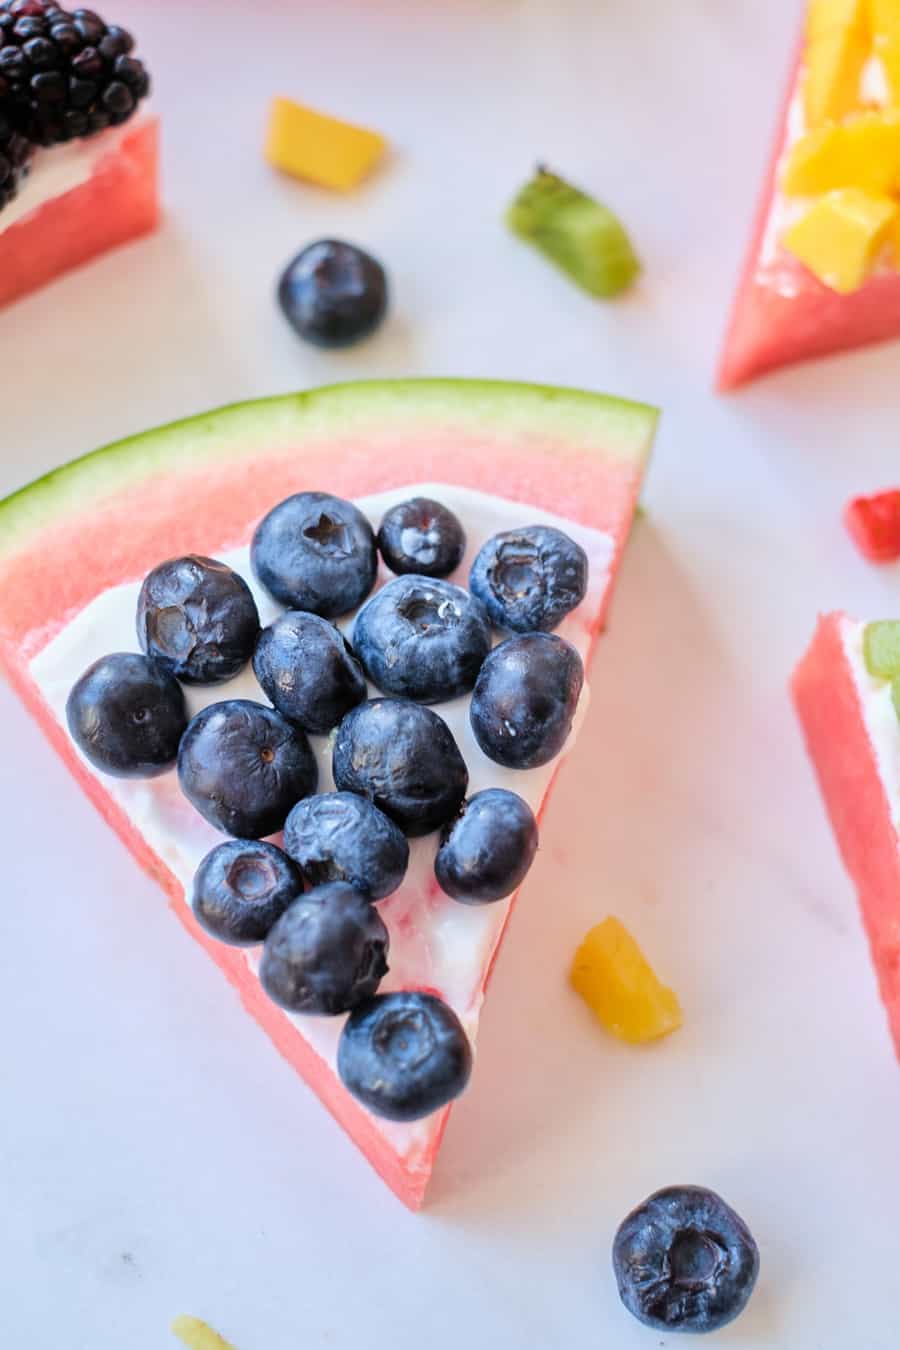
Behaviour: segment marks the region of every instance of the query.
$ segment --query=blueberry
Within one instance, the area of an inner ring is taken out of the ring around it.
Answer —
[[[202,860],[194,879],[192,897],[193,914],[205,930],[224,942],[239,946],[253,945],[262,942],[275,922],[303,892],[302,874],[285,852],[270,843],[253,840],[228,840],[218,845]]]
[[[274,1002],[291,1012],[333,1015],[348,1011],[373,995],[387,970],[388,930],[367,896],[344,882],[334,882],[316,887],[292,904],[272,928],[265,942],[258,976],[265,991]]]
[[[674,1186],[654,1193],[622,1222],[613,1244],[613,1266],[621,1299],[629,1311],[644,1324],[659,1330],[710,1333],[739,1316],[753,1291],[759,1268],[759,1254],[755,1241],[742,1219],[714,1192],[697,1186]]]
[[[444,827],[435,861],[435,874],[442,889],[453,898],[468,903],[477,904],[500,900],[512,894],[522,882],[531,865],[538,847],[538,828],[533,812],[527,803],[514,792],[495,788],[481,791],[465,802],[459,817]]]
[[[470,690],[491,647],[491,632],[480,604],[465,590],[444,580],[408,575],[390,581],[368,601],[358,615],[354,627],[354,645],[367,676],[381,691],[425,703],[445,701]]]
[[[232,679],[250,660],[259,631],[259,616],[252,593],[242,578],[224,563],[197,555],[188,555],[158,564],[145,578],[138,598],[137,631],[141,648],[177,678],[188,684],[214,684]]]
[[[370,523],[353,504],[323,492],[305,492],[289,497],[273,508],[261,521],[251,542],[251,566],[262,584],[282,605],[334,618],[355,609],[370,592],[375,581],[377,562],[375,539]]]
[[[384,898],[396,890],[405,878],[409,857],[409,844],[400,828],[371,802],[351,792],[333,792],[309,797],[298,803],[289,814],[284,829],[284,848],[300,867],[307,881],[314,885],[334,881],[344,881],[364,892],[373,900]]]
[[[559,754],[569,734],[583,683],[583,666],[576,648],[554,635],[534,633],[506,640],[493,649],[481,668],[470,705],[470,722],[478,745],[489,758],[508,768],[525,769],[541,766]]]
[[[362,670],[345,638],[331,623],[315,614],[294,610],[283,614],[261,633],[253,658],[254,671],[263,691],[282,715],[312,733],[325,734],[338,724],[348,711],[366,697],[367,687]]]
[[[462,526],[455,514],[434,499],[417,497],[393,506],[383,517],[377,536],[378,548],[387,567],[397,575],[413,573],[421,576],[446,577],[458,567],[464,554],[467,539]]]
[[[319,770],[305,734],[271,708],[249,700],[234,699],[208,705],[190,721],[178,751],[178,774],[182,790],[197,810],[215,828],[240,838],[256,839],[280,831],[291,808],[297,801],[315,791]]]
[[[355,792],[371,800],[408,835],[419,836],[433,831],[457,813],[468,786],[468,773],[462,755],[446,723],[430,709],[403,699],[374,699],[360,705],[349,713],[338,730],[333,753],[333,774],[337,789]]]
[[[285,268],[278,285],[278,301],[284,315],[300,337],[318,346],[332,348],[350,345],[370,335],[383,320],[387,307],[387,281],[383,267],[371,256],[355,246],[337,240],[323,239],[306,246]]]
[[[588,559],[583,549],[565,533],[552,527],[534,525],[495,535],[484,544],[475,559],[470,574],[470,589],[482,603],[494,627],[521,633],[552,630],[585,596],[588,579]]]
[[[174,765],[182,736],[189,721],[183,691],[174,677],[145,656],[134,653],[115,653],[96,660],[76,682],[69,694],[66,705],[67,724],[73,739],[92,765],[108,774],[119,777],[155,777]]]
[[[346,1089],[376,1115],[395,1121],[411,1121],[427,1116],[458,1096],[468,1084],[472,1065],[472,1050],[458,1017],[448,1005],[432,994],[412,991],[378,995],[356,1008],[346,1023],[339,1042],[337,1062],[338,1073]]]

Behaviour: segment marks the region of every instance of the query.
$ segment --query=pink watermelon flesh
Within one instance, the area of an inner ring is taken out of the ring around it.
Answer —
[[[900,272],[876,272],[858,291],[843,296],[832,290],[781,246],[769,257],[766,244],[772,217],[778,212],[782,198],[777,186],[780,164],[789,139],[789,113],[798,98],[802,64],[798,58],[790,81],[774,152],[765,182],[743,271],[731,313],[717,377],[717,388],[726,392],[781,367],[900,336]]]
[[[180,880],[142,835],[133,817],[80,758],[33,678],[30,663],[79,612],[112,586],[137,580],[161,558],[200,547],[213,555],[246,543],[258,518],[273,504],[294,491],[320,487],[349,497],[434,479],[536,506],[610,535],[610,582],[624,546],[655,424],[654,410],[594,395],[488,382],[416,381],[348,386],[236,406],[146,434],[86,456],[0,503],[0,656],[19,692],[83,787],[145,868],[164,886],[179,917],[237,987],[246,1006],[402,1200],[414,1209],[421,1204],[447,1118],[447,1109],[422,1123],[412,1139],[387,1130],[353,1100],[296,1023],[267,1000],[242,952],[209,939],[195,924]],[[610,587],[606,584],[584,620],[592,642],[604,618]],[[484,991],[503,928],[478,973],[477,1003]],[[428,984],[428,977],[406,970],[407,985]],[[416,922],[405,905],[403,922]]]
[[[0,306],[11,303],[66,272],[119,245],[153,230],[159,221],[158,172],[158,121],[148,116],[123,131],[102,133],[109,138],[109,149],[97,160],[89,180],[39,205],[4,230],[4,215],[0,212]],[[16,205],[27,206],[29,185],[27,177]],[[38,153],[52,155],[57,151],[49,150]]]
[[[900,838],[888,788],[888,760],[879,753],[873,733],[880,725],[900,739],[900,728],[889,705],[890,689],[869,677],[862,658],[862,625],[837,612],[821,618],[811,645],[793,675],[792,692],[827,809],[846,868],[855,884],[880,990],[898,1056],[900,1052]]]

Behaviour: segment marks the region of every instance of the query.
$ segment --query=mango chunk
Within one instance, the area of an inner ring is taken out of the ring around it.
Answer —
[[[379,134],[315,111],[284,97],[276,97],[272,102],[265,149],[266,158],[277,168],[294,176],[340,191],[350,191],[368,174],[385,153],[386,141]]]
[[[825,284],[840,294],[848,294],[860,288],[868,276],[879,254],[883,249],[900,210],[893,200],[868,194],[852,187],[827,194],[813,205],[784,235],[784,245]]]
[[[806,27],[807,38],[812,41],[826,33],[853,28],[866,32],[872,8],[880,4],[889,4],[892,0],[811,0],[807,10]]]
[[[886,39],[877,49],[877,55],[880,60],[888,93],[888,100],[891,107],[900,107],[900,23],[896,35]]]
[[[641,1043],[667,1035],[682,1025],[682,1011],[676,994],[661,983],[633,937],[618,919],[609,916],[589,931],[576,952],[570,975],[571,985],[585,1000],[606,1028],[619,1038],[630,1043]]]
[[[864,113],[840,125],[825,127],[808,133],[791,148],[784,169],[782,185],[785,194],[793,196],[814,196],[834,189],[855,187],[876,195],[889,194],[900,187],[900,111]]]
[[[900,32],[900,0],[868,0],[866,19],[876,46],[883,40]]]
[[[869,39],[864,30],[847,26],[823,33],[808,44],[804,58],[806,68],[802,86],[806,124],[811,130],[843,118],[859,108],[862,73],[870,53]]]
[[[190,1350],[234,1350],[234,1348],[203,1321],[193,1317],[182,1315],[174,1319],[171,1330]]]

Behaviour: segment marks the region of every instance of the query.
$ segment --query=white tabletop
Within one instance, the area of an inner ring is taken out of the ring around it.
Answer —
[[[645,502],[595,669],[589,725],[562,777],[486,1009],[476,1080],[451,1120],[427,1212],[415,1218],[399,1205],[272,1048],[78,789],[5,686],[1,690],[3,1108],[0,1112],[0,1344],[7,1350],[165,1350],[171,1317],[189,1311],[218,1326],[240,1350],[607,1347],[622,1350],[676,1343],[633,1323],[616,1298],[608,1253],[617,1222],[653,1188],[683,1180],[714,1186],[745,1216],[760,1242],[763,1274],[748,1312],[716,1342],[733,1350],[896,1350],[900,1326],[896,1289],[900,1083],[857,916],[786,696],[786,681],[822,607],[880,616],[900,612],[900,574],[859,561],[838,520],[848,495],[898,482],[897,344],[781,374],[730,400],[712,396],[711,373],[770,142],[800,5],[692,0],[405,0],[172,4],[118,0],[114,16],[141,33],[164,122],[166,224],[159,234],[45,290],[0,317],[0,489],[5,491],[104,440],[224,401],[360,376],[466,373],[581,384],[658,402],[666,410]],[[504,203],[540,158],[608,200],[629,224],[647,269],[631,297],[607,307],[584,297],[498,224]],[[293,251],[323,233],[369,245],[391,272],[393,315],[379,337],[343,354],[317,353],[296,341],[272,303],[273,279]],[[608,1038],[565,984],[568,961],[585,928],[611,910],[624,918],[685,1004],[685,1029],[653,1049],[629,1049]],[[360,193],[338,198],[274,176],[259,153],[267,99],[281,91],[385,131],[395,149],[390,163]]]

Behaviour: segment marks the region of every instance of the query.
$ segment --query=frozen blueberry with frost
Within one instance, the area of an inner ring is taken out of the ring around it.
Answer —
[[[406,700],[386,698],[370,700],[353,709],[339,726],[333,753],[333,776],[338,789],[357,793],[371,800],[409,836],[425,835],[455,816],[466,794],[469,773],[449,726],[433,710]]]
[[[138,597],[137,631],[141,649],[179,679],[188,684],[213,684],[229,680],[240,672],[252,655],[260,627],[256,603],[246,582],[226,564],[203,556],[189,555],[159,563],[145,578]]]
[[[222,941],[239,946],[253,945],[262,942],[275,922],[303,891],[303,877],[293,861],[280,849],[270,843],[257,840],[228,840],[216,846],[202,861],[195,875],[191,900],[194,915],[205,930]]]
[[[559,753],[569,735],[583,684],[583,666],[577,650],[564,640],[552,634],[533,633],[506,640],[493,649],[481,668],[470,703],[470,722],[478,745],[488,757],[507,768],[526,769],[545,764]]]
[[[460,1021],[451,1008],[435,995],[414,991],[380,994],[357,1007],[344,1026],[338,1048],[338,1073],[346,1089],[376,1115],[396,1121],[411,1121],[427,1116],[458,1096],[468,1084],[472,1065],[472,1050]]]
[[[240,838],[258,838],[280,831],[293,804],[316,790],[318,767],[305,734],[270,707],[248,700],[234,699],[208,705],[190,721],[178,751],[178,773],[182,791],[205,819],[219,830]]]
[[[361,668],[343,634],[332,624],[316,614],[291,609],[261,632],[253,658],[254,671],[263,691],[282,715],[312,733],[325,734],[341,721],[348,711],[366,697],[367,685]]]
[[[287,320],[300,337],[318,346],[331,348],[347,346],[369,336],[383,320],[387,308],[388,290],[385,271],[376,259],[354,245],[331,239],[323,239],[310,244],[294,257],[282,273],[278,288],[279,305]]]
[[[588,581],[588,559],[583,549],[565,533],[553,527],[535,525],[495,535],[484,544],[473,563],[470,575],[470,589],[484,606],[490,621],[495,627],[521,633],[553,630],[584,598]]]
[[[625,1218],[616,1235],[613,1247],[613,1266],[620,1296],[627,1309],[644,1324],[662,1331],[711,1332],[727,1324],[742,1312],[754,1288],[759,1268],[759,1254],[755,1241],[743,1220],[714,1192],[698,1186],[674,1186],[656,1192]]]
[[[409,845],[401,829],[370,801],[352,792],[335,792],[315,795],[302,800],[290,812],[284,827],[284,848],[300,867],[306,880],[313,885],[343,880],[362,891],[374,901],[388,896],[400,886],[406,873],[409,857]]]
[[[388,930],[367,896],[344,882],[335,882],[317,886],[291,905],[270,931],[264,945],[259,974],[263,989],[280,1006],[293,1012],[334,1015],[350,1010],[373,995],[387,970]]]
[[[323,492],[303,492],[291,496],[274,507],[257,526],[251,545],[251,565],[260,582],[280,603],[289,608],[307,610],[327,618],[338,617],[356,608],[373,588],[377,566],[377,553],[374,533],[367,519],[352,503]]]
[[[444,827],[435,861],[435,874],[442,889],[453,898],[471,904],[487,903],[505,898],[518,888],[531,866],[538,846],[538,828],[532,809],[518,794],[504,789],[492,788],[477,793],[464,803],[460,815]]]
[[[381,691],[428,704],[448,700],[470,690],[491,647],[491,632],[480,604],[465,590],[446,581],[408,574],[390,581],[369,600],[356,618],[353,637],[355,649],[368,677]]]
[[[108,774],[119,777],[155,777],[174,765],[182,736],[188,724],[188,714],[183,691],[173,676],[145,656],[135,653],[114,653],[96,660],[76,682],[69,694],[66,705],[67,724],[73,739],[92,765]]]
[[[442,504],[430,498],[416,497],[398,504],[388,510],[382,520],[377,537],[378,548],[387,567],[397,575],[412,574],[430,577],[446,577],[458,567],[465,552],[466,536],[458,517]]]

